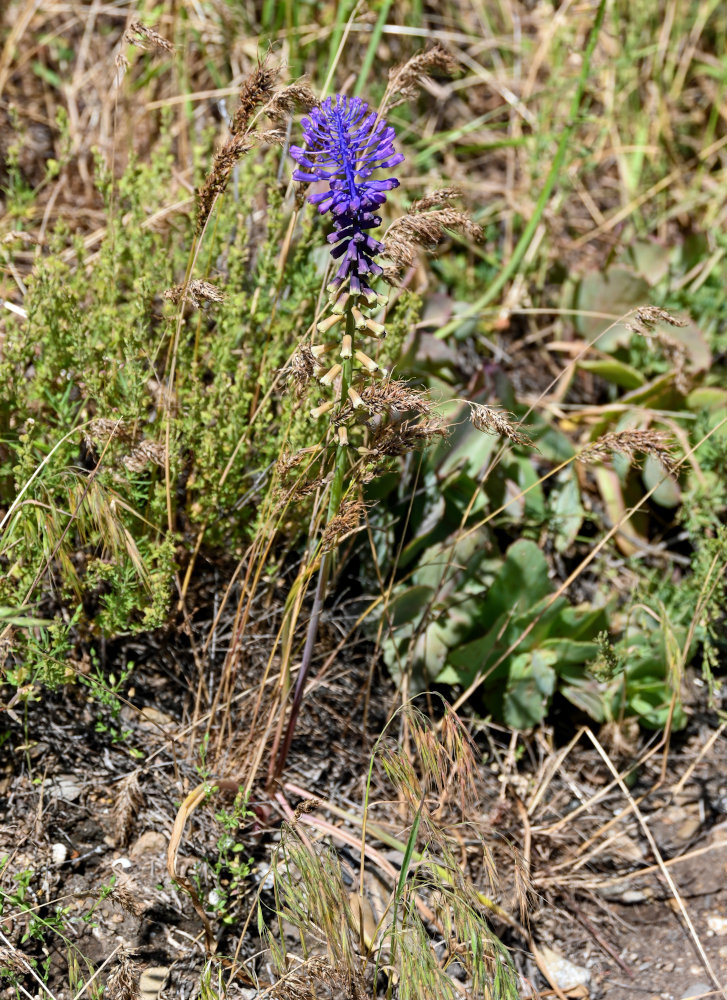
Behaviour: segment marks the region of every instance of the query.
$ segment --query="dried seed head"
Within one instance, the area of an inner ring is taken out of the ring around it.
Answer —
[[[629,429],[607,433],[584,449],[578,456],[578,460],[584,463],[607,460],[614,452],[626,455],[637,466],[639,455],[650,455],[657,459],[669,474],[676,475],[679,467],[672,454],[673,442],[671,438],[666,432],[647,429]]]
[[[111,1000],[140,1000],[141,993],[139,985],[140,971],[138,966],[126,952],[122,951],[119,956],[117,965],[107,979],[105,995]]]
[[[633,329],[637,332],[641,332],[640,327],[644,327],[649,330],[653,330],[658,323],[662,322],[675,327],[685,327],[689,325],[687,321],[675,317],[666,310],[662,308],[653,306],[644,306],[636,309],[633,318],[633,324],[628,328]]]
[[[212,168],[204,183],[197,191],[197,232],[201,231],[211,211],[217,196],[222,194],[226,189],[232,169],[239,159],[257,145],[267,143],[282,145],[285,136],[277,131],[271,130],[266,132],[235,133],[220,147],[215,156]]]
[[[270,65],[264,60],[248,75],[241,88],[238,108],[236,109],[230,128],[233,135],[239,135],[245,131],[256,108],[269,98],[279,74],[279,67]]]
[[[122,38],[122,43],[131,45],[139,48],[144,51],[156,49],[170,52],[174,51],[174,45],[153,29],[148,27],[139,21],[134,21],[126,30]]]
[[[289,367],[289,376],[294,386],[297,397],[301,398],[305,393],[309,384],[315,376],[317,364],[315,356],[308,346],[303,345],[299,347],[291,359]]]
[[[276,463],[276,471],[279,478],[282,479],[287,478],[293,469],[297,468],[303,459],[305,453],[301,451],[293,454],[286,451],[282,453]]]
[[[408,210],[408,214],[412,215],[424,212],[445,205],[451,201],[461,197],[461,192],[454,188],[444,188],[431,193],[423,198],[413,202]]]
[[[201,300],[217,302],[223,301],[224,293],[211,283],[203,280],[196,279],[186,283],[179,284],[167,289],[163,293],[164,298],[176,304],[183,300],[195,308],[199,307]]]
[[[472,424],[477,430],[506,437],[514,443],[530,447],[535,447],[531,439],[519,429],[517,418],[512,414],[491,406],[468,401]]]
[[[362,408],[372,414],[386,414],[390,416],[397,416],[405,413],[430,414],[433,404],[426,392],[411,387],[407,382],[393,379],[385,379],[377,382],[371,382],[358,392],[354,389],[354,397],[349,392],[349,401],[338,414],[336,422],[346,421],[356,408]]]
[[[132,878],[123,872],[119,872],[116,876],[116,881],[109,894],[108,898],[127,912],[137,917],[141,916],[147,907],[143,899],[141,890]]]
[[[437,418],[429,420],[422,420],[417,422],[405,421],[400,424],[394,425],[387,424],[376,432],[368,449],[364,449],[365,454],[372,457],[381,457],[385,456],[394,457],[403,455],[432,443],[435,438],[445,438],[448,433],[447,425],[441,420]]]
[[[383,239],[384,247],[383,254],[389,262],[384,271],[384,278],[392,283],[396,281],[402,270],[414,263],[421,249],[433,250],[445,237],[447,229],[458,232],[474,240],[482,239],[483,232],[481,227],[470,220],[468,216],[459,210],[449,207],[444,207],[406,215],[392,223]]]
[[[263,109],[264,114],[276,123],[283,124],[297,111],[308,112],[319,103],[307,79],[303,78],[275,92],[272,98]]]
[[[96,443],[106,445],[110,438],[114,437],[121,441],[131,441],[134,435],[133,430],[123,420],[108,418],[96,418],[90,421],[82,432],[84,443],[90,451],[96,451]]]
[[[0,946],[0,971],[6,971],[21,974],[26,974],[31,967],[29,961],[22,956],[15,948]]]
[[[143,800],[143,796],[139,782],[139,771],[135,770],[120,780],[116,787],[116,796],[112,812],[116,842],[120,846],[124,846],[128,843],[135,819]]]
[[[422,87],[429,83],[431,72],[438,71],[441,75],[452,76],[458,72],[459,67],[457,61],[442,45],[437,43],[430,48],[417,54],[404,63],[392,68],[389,72],[387,92],[390,96],[386,103],[387,110],[414,98]]]
[[[672,368],[675,386],[682,395],[688,394],[690,381],[687,369],[688,353],[686,345],[665,331],[657,329],[659,322],[675,327],[687,327],[688,322],[675,317],[662,308],[651,306],[637,308],[633,316],[632,321],[625,323],[626,328],[638,334],[659,347]]]
[[[321,547],[323,552],[328,552],[341,542],[344,538],[356,532],[363,526],[361,522],[365,515],[367,508],[363,501],[356,499],[343,500],[338,514],[329,521],[321,537]]]
[[[123,457],[121,461],[129,472],[136,473],[143,471],[148,465],[165,466],[167,453],[164,443],[144,440],[135,447],[129,455]]]

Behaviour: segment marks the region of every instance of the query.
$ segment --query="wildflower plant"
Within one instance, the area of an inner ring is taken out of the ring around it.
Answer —
[[[435,246],[450,228],[478,239],[482,230],[448,203],[457,194],[449,189],[414,203],[405,218],[392,224],[381,239],[372,233],[382,225],[381,211],[389,193],[401,183],[390,172],[405,159],[395,147],[395,130],[360,98],[333,95],[311,109],[302,120],[303,144],[291,146],[290,153],[297,165],[292,179],[316,186],[306,199],[323,215],[331,218],[333,230],[326,236],[335,272],[327,285],[328,297],[312,343],[302,346],[291,362],[291,374],[299,396],[305,395],[314,379],[324,394],[308,411],[315,422],[327,418],[331,426],[332,464],[329,475],[316,481],[330,483],[326,521],[321,541],[318,582],[302,660],[285,735],[271,774],[280,774],[288,751],[313,653],[334,550],[342,538],[356,530],[365,512],[359,488],[373,477],[384,459],[406,454],[446,434],[446,425],[433,411],[429,395],[392,376],[376,359],[380,342],[386,335],[385,312],[389,300],[378,279],[395,285],[403,269],[411,265],[420,248]],[[382,109],[400,88],[388,89]]]

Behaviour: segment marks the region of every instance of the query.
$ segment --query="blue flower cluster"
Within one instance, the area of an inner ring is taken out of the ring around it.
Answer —
[[[385,192],[399,186],[396,178],[370,180],[374,170],[393,168],[405,158],[393,148],[395,131],[360,99],[337,95],[325,100],[310,112],[310,117],[302,119],[305,147],[292,146],[290,153],[299,166],[293,173],[294,180],[308,182],[325,181],[328,189],[307,198],[321,213],[332,212],[335,229],[327,238],[334,247],[331,252],[334,259],[342,261],[331,284],[333,289],[339,289],[348,282],[352,295],[375,296],[368,282],[383,271],[373,258],[383,250],[383,244],[367,232],[381,224],[381,218],[375,213],[386,200]]]

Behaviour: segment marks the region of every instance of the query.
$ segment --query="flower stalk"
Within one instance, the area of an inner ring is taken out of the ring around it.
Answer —
[[[309,412],[314,421],[328,416],[335,434],[335,453],[315,596],[286,732],[268,776],[275,781],[284,767],[303,696],[317,637],[321,613],[327,591],[335,542],[328,544],[343,515],[351,441],[348,425],[355,432],[357,415],[368,412],[363,395],[366,384],[387,374],[359,345],[359,338],[383,338],[385,326],[368,314],[386,303],[387,297],[373,290],[372,283],[384,270],[375,259],[385,248],[371,233],[382,221],[377,212],[386,199],[386,193],[400,184],[396,178],[372,179],[375,171],[394,167],[404,159],[394,148],[394,130],[360,99],[338,95],[325,100],[302,121],[305,146],[291,146],[291,155],[298,165],[293,175],[295,180],[323,185],[307,198],[323,214],[331,214],[334,226],[327,239],[338,268],[329,286],[329,312],[317,325],[317,333],[334,341],[306,347],[302,369],[310,366],[322,388],[334,398],[320,402]]]

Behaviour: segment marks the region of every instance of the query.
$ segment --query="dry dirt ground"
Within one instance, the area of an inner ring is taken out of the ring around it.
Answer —
[[[605,759],[587,733],[560,747],[546,729],[521,739],[480,724],[472,727],[481,762],[477,779],[479,802],[468,818],[489,845],[496,863],[500,904],[519,920],[516,868],[528,870],[527,907],[532,938],[566,996],[610,1000],[628,997],[670,1000],[714,990],[706,963],[720,982],[727,983],[727,782],[723,733],[693,697],[688,731],[674,736],[667,756],[643,733],[604,731],[596,737]],[[169,676],[148,665],[135,672],[118,717],[74,686],[29,705],[26,716],[4,713],[0,771],[0,887],[3,893],[0,961],[13,968],[26,997],[41,989],[22,963],[29,960],[48,970],[47,987],[56,999],[75,997],[95,969],[101,984],[117,967],[122,951],[132,951],[146,996],[187,997],[198,995],[205,959],[202,923],[189,898],[168,876],[166,852],[180,801],[200,780],[200,767],[189,763],[183,699],[174,695]],[[223,971],[232,955],[250,962],[264,988],[270,981],[253,918],[247,935],[239,937],[283,819],[299,802],[289,785],[301,787],[320,800],[314,814],[345,830],[346,824],[325,808],[328,801],[360,811],[366,755],[382,721],[374,717],[369,738],[361,741],[361,708],[351,693],[361,689],[350,669],[334,674],[314,692],[295,743],[283,793],[276,798],[258,791],[253,815],[234,834],[256,866],[240,885],[219,865],[220,808],[231,806],[232,796],[219,792],[201,806],[186,826],[177,859],[177,873],[194,881],[209,917]],[[511,947],[523,981],[522,995],[554,996],[531,957],[528,941],[507,925],[494,926]],[[374,806],[376,820],[400,834],[395,807]],[[213,912],[217,890],[229,891],[227,923]],[[461,862],[477,879],[477,850],[465,845]],[[373,699],[385,706],[394,693],[380,679]],[[264,886],[260,895],[263,912],[271,919],[275,901]],[[232,990],[243,997],[257,996],[243,975]],[[0,996],[16,997],[15,987],[6,985]],[[352,852],[332,839],[345,857]]]

